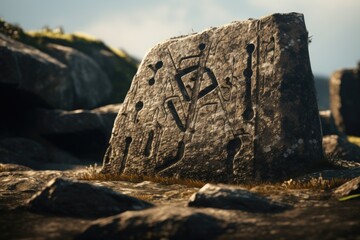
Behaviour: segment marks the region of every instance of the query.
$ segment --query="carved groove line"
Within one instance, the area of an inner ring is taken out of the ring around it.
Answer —
[[[185,132],[185,130],[186,130],[184,125],[181,120],[180,117],[177,112],[174,104],[172,100],[169,100],[167,103],[167,105],[174,120],[177,126],[181,131]]]
[[[209,93],[213,90],[218,86],[218,82],[214,74],[209,68],[205,68],[205,71],[210,79],[212,83],[208,86],[201,90],[198,95],[198,99],[202,98],[203,97],[207,94]]]
[[[145,146],[144,155],[148,157],[149,156],[151,155],[152,144],[154,137],[154,132],[152,129],[148,134],[148,138]]]
[[[164,163],[160,166],[156,167],[156,170],[161,172],[162,171],[170,167],[181,160],[183,158],[185,151],[185,144],[182,140],[178,142],[178,144],[177,151],[175,156],[171,158],[165,159]]]
[[[185,101],[190,101],[190,97],[182,80],[182,77],[187,74],[193,71],[194,71],[199,68],[199,65],[196,65],[186,68],[175,75],[175,79],[182,94]]]
[[[243,73],[245,77],[245,85],[246,83],[245,92],[245,109],[242,115],[245,121],[249,121],[253,118],[254,114],[252,106],[251,86],[251,78],[253,74],[252,67],[252,54],[255,48],[254,44],[248,44],[246,48],[247,53],[248,55],[247,62],[247,66]]]
[[[121,162],[120,171],[121,173],[124,170],[128,154],[131,142],[132,142],[132,138],[130,137],[126,137],[125,142],[125,148],[123,152],[123,157]]]

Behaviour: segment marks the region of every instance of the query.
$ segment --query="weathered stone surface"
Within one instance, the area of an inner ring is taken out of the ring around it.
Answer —
[[[141,64],[119,114],[115,122],[111,142],[104,160],[104,172],[108,171],[132,174],[153,174],[205,180],[214,182],[243,181],[257,179],[281,179],[304,170],[322,158],[321,133],[313,81],[308,54],[308,37],[304,22],[303,15],[295,13],[289,14],[276,14],[257,20],[234,22],[219,28],[213,28],[197,34],[172,39],[157,45],[150,51]]]
[[[108,103],[110,99],[110,95],[113,89],[110,81],[107,76],[99,66],[92,58],[75,49],[68,47],[55,44],[48,44],[47,49],[50,54],[57,59],[68,66],[70,76],[68,80],[74,92],[74,101],[72,105],[72,109],[82,108],[89,109],[103,105],[104,103]]]
[[[82,239],[123,239],[216,239],[222,233],[224,228],[221,221],[212,216],[202,213],[200,213],[188,208],[172,207],[160,207],[147,210],[135,212],[129,211],[116,216],[97,220],[87,229],[75,239],[81,240]]]
[[[2,164],[6,165],[0,169],[0,214],[2,210],[7,210],[17,208],[26,205],[26,202],[37,192],[41,190],[45,186],[47,182],[56,177],[70,177],[70,176],[74,177],[74,175],[69,172],[55,171],[23,171],[18,168],[15,171],[7,166],[9,164]]]
[[[62,110],[40,109],[35,110],[33,119],[36,123],[34,128],[36,132],[55,145],[70,153],[83,161],[93,161],[100,162],[102,159],[108,145],[108,140],[110,137],[113,124],[117,114],[122,104],[113,104],[90,110],[81,109],[70,111]]]
[[[71,82],[68,79],[68,71],[67,66],[54,58],[32,47],[16,41],[0,33],[0,57],[1,63],[0,68],[2,73],[0,77],[0,83],[17,85],[16,86],[21,89],[30,92],[39,97],[48,104],[54,107],[69,109],[73,107],[74,94]]]
[[[358,145],[351,143],[347,140],[346,136],[332,135],[328,135],[330,136],[325,136],[323,139],[323,146],[324,152],[328,157],[330,161],[338,159],[351,161],[360,162],[360,148]]]
[[[360,136],[360,107],[359,109],[360,103],[359,93],[360,91],[360,62],[357,69],[346,69],[337,71],[332,74],[330,81],[330,108],[337,126],[340,131],[349,135],[353,135]]]
[[[334,195],[339,198],[344,197],[355,194],[360,194],[360,177],[357,177],[342,185],[336,189],[334,191]]]
[[[61,134],[81,132],[88,131],[98,131],[103,132],[104,136],[108,139],[110,137],[113,124],[117,114],[122,104],[112,104],[91,110],[87,110],[81,109],[71,111],[61,110],[38,109],[36,113],[37,125],[37,131],[41,134]]]
[[[17,164],[39,170],[40,169],[63,169],[60,165],[67,164],[79,164],[82,162],[80,160],[69,153],[64,151],[53,145],[38,137],[37,138],[38,141],[32,139],[16,137],[11,137],[9,138],[4,138],[0,139],[0,163]],[[65,165],[63,167],[67,168]]]
[[[323,136],[330,135],[339,135],[339,132],[335,124],[335,122],[330,110],[325,110],[319,112]]]
[[[152,204],[114,191],[108,188],[96,186],[88,183],[84,183],[68,179],[61,178],[57,178],[50,181],[44,189],[36,194],[29,200],[28,207],[31,211],[42,213],[49,213],[75,217],[92,218],[98,218],[117,214],[129,210],[138,210],[148,208],[152,206]]]
[[[286,206],[272,201],[256,193],[250,191],[244,188],[236,187],[235,186],[219,185],[206,184],[205,186],[201,188],[198,192],[192,195],[188,203],[188,206],[195,207],[207,207],[225,209],[233,209],[246,211],[253,212],[268,212],[285,210]]]

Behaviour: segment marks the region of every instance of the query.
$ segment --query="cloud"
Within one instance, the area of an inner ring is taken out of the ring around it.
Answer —
[[[300,12],[304,13],[309,35],[313,36],[313,41],[310,45],[310,54],[314,72],[328,74],[338,68],[354,66],[360,57],[360,49],[357,45],[360,41],[360,32],[356,30],[360,28],[360,15],[358,11],[360,7],[360,0],[344,0],[340,1],[332,0],[248,0],[240,1],[230,0],[226,1],[216,0],[184,0],[180,2],[175,0],[159,1],[155,1],[136,4],[130,11],[128,6],[121,7],[120,5],[99,15],[95,16],[92,22],[87,22],[80,30],[99,37],[111,46],[123,48],[131,54],[141,59],[149,49],[157,43],[171,37],[201,31],[212,26],[219,26],[235,20],[239,20],[266,15],[277,12]]]
[[[198,1],[185,0],[180,4],[176,1],[170,1],[165,3],[152,5],[146,8],[140,8],[130,12],[110,12],[86,26],[82,27],[83,31],[95,36],[99,36],[108,44],[115,47],[120,47],[139,58],[142,58],[147,51],[158,42],[162,41],[175,36],[187,34],[196,31],[200,31],[207,28],[228,22],[234,18],[220,5],[213,1],[202,0]]]

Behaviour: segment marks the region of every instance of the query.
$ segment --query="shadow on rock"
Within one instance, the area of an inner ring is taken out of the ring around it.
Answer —
[[[119,215],[98,220],[92,223],[89,228],[75,238],[76,240],[105,239],[109,240],[114,239],[215,239],[224,232],[225,227],[222,221],[212,216],[203,213],[197,212],[193,209],[189,208],[173,207],[161,207],[140,211],[129,211]]]
[[[50,181],[44,189],[40,191],[31,198],[28,203],[28,209],[33,212],[40,213],[83,218],[96,218],[109,216],[121,213],[128,210],[140,210],[154,206],[149,203],[114,191],[105,187],[96,186],[91,184],[63,178],[57,178]]]

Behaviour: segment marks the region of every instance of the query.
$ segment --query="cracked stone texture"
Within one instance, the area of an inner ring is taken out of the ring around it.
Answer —
[[[359,96],[360,86],[360,62],[357,69],[345,69],[334,72],[331,77],[330,82],[330,108],[339,131],[348,135],[353,135],[360,136],[360,128],[359,124],[360,120],[360,100]]]
[[[241,182],[254,180],[278,180],[303,172],[322,158],[322,142],[318,110],[308,52],[308,35],[302,14],[291,13],[289,14],[275,14],[260,19],[236,22],[217,28],[212,28],[196,34],[174,38],[159,44],[152,48],[142,62],[115,122],[109,147],[104,159],[103,172],[116,172],[131,174],[171,176],[215,182]]]

